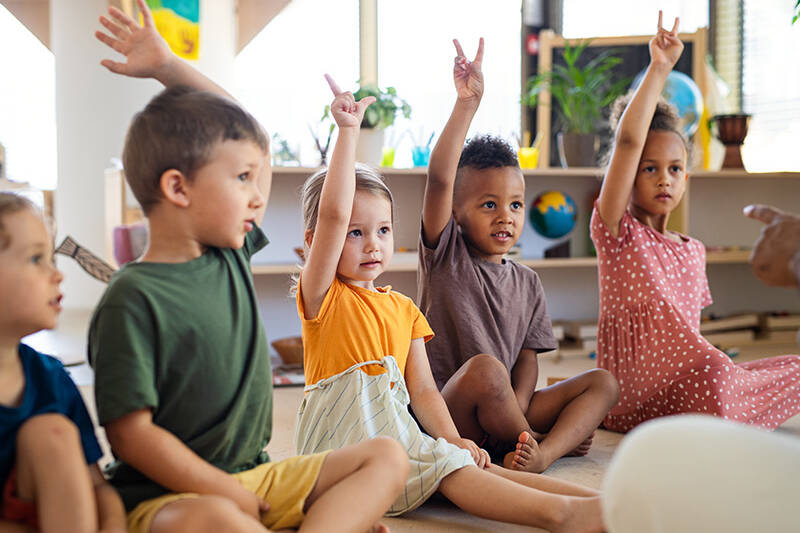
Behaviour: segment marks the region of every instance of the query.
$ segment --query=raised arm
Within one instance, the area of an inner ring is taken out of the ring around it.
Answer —
[[[109,17],[101,15],[99,21],[113,36],[99,31],[95,32],[96,38],[125,57],[127,62],[119,62],[108,59],[101,60],[101,64],[111,72],[131,77],[156,79],[166,87],[183,85],[210,92],[234,99],[229,93],[193,67],[176,56],[158,33],[151,11],[144,0],[136,0],[143,17],[143,25],[139,25],[135,20],[119,9],[112,6],[108,8]]]
[[[303,271],[300,282],[305,314],[308,319],[315,317],[319,311],[323,300],[335,277],[338,264],[348,232],[355,192],[355,151],[360,129],[361,120],[367,107],[376,100],[370,96],[356,102],[351,92],[343,92],[328,74],[326,79],[334,94],[334,99],[331,105],[331,113],[339,129],[338,135],[320,197],[316,226],[311,237],[310,249]]]
[[[432,247],[436,245],[443,230],[449,221],[452,211],[453,189],[458,163],[470,124],[479,105],[483,92],[483,75],[481,70],[484,47],[484,42],[481,37],[475,58],[472,62],[468,61],[458,40],[453,41],[457,51],[453,72],[454,83],[457,91],[457,99],[450,117],[431,154],[425,191],[422,218],[425,244]]]
[[[650,40],[649,45],[651,60],[643,79],[621,117],[615,135],[615,143],[606,175],[604,179],[598,202],[598,207],[600,216],[614,236],[618,235],[619,223],[627,208],[650,124],[660,95],[668,75],[682,53],[683,44],[677,36],[679,21],[676,17],[672,30],[668,31],[662,27],[662,12],[659,10],[658,29],[657,34]]]

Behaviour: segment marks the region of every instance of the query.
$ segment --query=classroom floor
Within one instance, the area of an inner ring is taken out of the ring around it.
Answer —
[[[455,532],[478,533],[496,533],[544,531],[539,529],[512,525],[483,519],[466,514],[445,500],[431,500],[413,512],[401,518],[388,518],[383,521],[394,533],[444,533]],[[604,473],[615,450],[622,438],[622,434],[601,430],[597,430],[592,449],[587,456],[582,458],[562,458],[552,465],[545,474],[600,489]],[[296,410],[303,396],[302,387],[282,387],[275,389],[274,404],[273,438],[267,449],[273,459],[278,460],[294,455],[293,441]],[[562,358],[559,362],[548,356],[540,356],[539,387],[544,386],[548,377],[569,377],[594,367],[594,360],[583,357],[577,358]],[[766,348],[761,346],[754,350],[744,349],[735,359],[739,362],[766,356],[800,352],[797,345],[782,345]],[[786,421],[777,431],[792,434],[800,438],[800,414]],[[81,386],[81,390],[94,417],[92,386]],[[109,458],[107,445],[103,438],[102,444],[106,452],[105,461]]]

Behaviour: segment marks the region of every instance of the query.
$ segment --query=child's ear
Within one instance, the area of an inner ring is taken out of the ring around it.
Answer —
[[[179,207],[188,207],[190,203],[188,191],[188,180],[183,173],[176,169],[168,169],[161,175],[159,184],[162,193],[167,201]]]

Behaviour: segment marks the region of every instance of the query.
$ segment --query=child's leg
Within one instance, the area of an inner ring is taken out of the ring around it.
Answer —
[[[564,480],[539,474],[531,473],[508,469],[491,463],[486,469],[489,472],[528,487],[550,493],[569,496],[590,497],[600,496],[600,492],[585,486],[569,482]]]
[[[177,500],[167,504],[158,511],[153,518],[148,533],[217,533],[223,531],[231,533],[263,533],[268,531],[258,520],[240,510],[238,506],[230,499],[214,495],[203,495],[201,496]]]
[[[542,472],[555,460],[574,450],[591,435],[611,408],[618,401],[619,387],[615,378],[607,371],[600,369],[594,369],[535,392],[526,415],[532,429],[548,434],[538,444],[529,436],[521,435],[513,461],[512,467],[530,472]]]
[[[543,528],[553,532],[599,532],[603,530],[600,497],[578,497],[556,494],[528,487],[472,466],[459,469],[442,480],[439,489],[446,497],[463,510],[475,515],[495,520]]]
[[[43,533],[52,532],[71,532],[96,531],[98,526],[93,487],[77,428],[68,418],[58,414],[46,414],[33,417],[24,423],[17,434],[17,492],[20,499],[34,501],[37,509],[40,529]]]
[[[378,437],[330,452],[325,459],[316,484],[306,501],[306,516],[299,531],[344,532],[369,530],[389,508],[403,489],[408,478],[409,462],[405,451],[397,441],[384,437]]]
[[[487,433],[496,441],[507,443],[511,448],[522,431],[533,432],[518,403],[511,384],[509,373],[501,362],[490,355],[480,354],[471,358],[450,378],[441,391],[452,417],[461,436],[479,443]]]

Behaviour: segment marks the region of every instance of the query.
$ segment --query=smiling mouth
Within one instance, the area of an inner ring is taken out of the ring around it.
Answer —
[[[510,232],[506,231],[500,231],[493,233],[490,235],[494,238],[502,240],[506,240],[512,238],[512,234]]]

